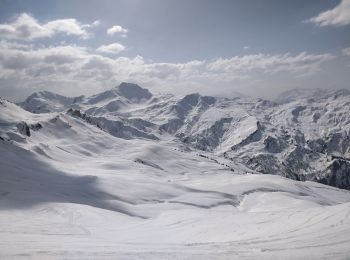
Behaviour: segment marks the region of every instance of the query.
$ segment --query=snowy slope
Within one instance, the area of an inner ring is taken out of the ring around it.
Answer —
[[[174,140],[180,141],[189,149],[204,151],[245,165],[256,172],[280,175],[297,180],[311,180],[346,189],[350,189],[350,101],[350,92],[346,90],[333,91],[300,89],[284,93],[275,101],[252,99],[247,97],[221,98],[192,94],[184,96],[162,95],[155,95],[137,85],[129,83],[123,83],[119,86],[91,97],[65,98],[71,101],[61,102],[57,105],[55,94],[45,95],[46,99],[42,97],[39,102],[35,95],[20,104],[26,110],[37,113],[43,107],[52,112],[59,111],[64,112],[71,108],[91,119],[95,124],[115,136],[126,139],[141,138],[153,140],[159,140],[170,137]]]
[[[79,259],[83,258],[104,259],[231,259],[254,258],[316,259],[326,256],[333,259],[345,259],[350,253],[350,192],[313,182],[299,182],[274,175],[260,175],[243,165],[224,158],[219,153],[194,150],[171,134],[164,133],[160,127],[152,130],[160,137],[155,140],[132,134],[117,136],[110,133],[91,116],[73,110],[69,111],[33,114],[1,98],[0,129],[0,175],[0,258],[32,259]],[[136,100],[123,112],[141,116],[142,111],[158,104],[160,112],[156,120],[155,114],[148,114],[142,118],[156,124],[165,113],[174,116],[187,115],[180,119],[194,125],[180,131],[194,134],[204,132],[207,126],[199,125],[194,117],[201,112],[201,121],[213,125],[212,118],[231,115],[233,119],[228,123],[223,123],[223,138],[228,146],[245,146],[251,135],[261,129],[256,118],[245,114],[245,109],[231,111],[221,102],[221,112],[210,111],[213,102],[197,95],[178,100],[168,96],[169,100],[166,105],[160,101]],[[175,109],[182,102],[187,103],[185,108]]]
[[[25,109],[31,112],[36,113],[45,113],[64,110],[67,106],[71,106],[78,102],[82,101],[84,98],[84,96],[76,97],[67,97],[60,95],[47,91],[43,91],[34,93],[28,97],[25,101],[18,104]]]
[[[49,94],[27,99],[21,106],[35,113],[31,113],[8,101],[0,98],[0,258],[9,259],[79,259],[83,258],[104,259],[238,259],[246,258],[272,259],[318,259],[324,257],[335,259],[346,259],[350,254],[350,192],[314,182],[299,182],[276,175],[259,174],[261,165],[272,162],[265,159],[255,165],[246,161],[245,157],[274,156],[276,160],[288,161],[294,148],[306,154],[294,153],[296,164],[308,154],[307,166],[316,168],[341,161],[340,157],[348,152],[345,138],[335,134],[346,129],[347,95],[330,95],[311,101],[300,99],[281,105],[274,102],[244,98],[229,99],[205,97],[195,94],[179,97],[168,95],[153,95],[138,86],[124,84],[125,89],[130,86],[133,91],[124,95],[120,87],[92,97],[83,97],[78,101]],[[311,149],[325,149],[327,158],[333,153],[339,156],[328,161],[314,160],[307,150],[311,145],[309,138],[322,138],[328,136],[337,136],[327,140],[327,145]],[[315,112],[319,112],[318,125],[310,124],[308,120]],[[118,109],[103,110],[113,101],[123,103]],[[32,102],[33,98],[45,104],[46,113]],[[331,121],[334,112],[341,122]],[[326,109],[321,112],[313,107],[320,108],[327,103]],[[268,165],[273,170],[279,163]],[[326,173],[340,172],[338,168]],[[324,128],[324,132],[317,131],[317,127]],[[292,137],[287,138],[286,128]],[[295,164],[297,170],[303,165]]]

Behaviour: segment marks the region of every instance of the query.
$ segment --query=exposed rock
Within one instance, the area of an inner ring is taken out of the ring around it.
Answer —
[[[30,129],[26,122],[23,121],[19,123],[18,122],[17,127],[18,131],[23,135],[25,135],[29,137],[30,137],[31,133],[30,135]]]
[[[38,130],[42,129],[42,125],[39,123],[35,123],[37,124],[31,124],[30,123],[29,128],[34,131],[38,131]]]
[[[279,140],[276,138],[269,136],[264,140],[265,149],[269,152],[272,153],[278,153],[282,151],[282,147]]]
[[[347,189],[349,189],[350,185],[350,162],[345,160],[340,159],[336,159],[332,161],[332,162],[327,168],[327,169],[318,176],[316,177],[316,181],[318,181],[325,184],[337,187]]]
[[[326,149],[326,144],[324,140],[320,138],[319,139],[313,140],[308,140],[307,143],[308,147],[312,150],[319,153],[325,153]]]
[[[143,99],[149,99],[153,96],[152,95],[147,89],[142,88],[136,84],[123,82],[117,87],[118,94],[130,100],[134,100],[139,101]]]
[[[116,137],[125,139],[142,138],[154,140],[158,140],[159,138],[152,134],[145,132],[146,129],[144,128],[140,130],[132,126],[127,124],[127,121],[123,121],[119,119],[112,120],[102,117],[97,117],[89,116],[85,113],[82,113],[80,110],[70,109],[66,113],[72,116],[84,120],[90,124],[94,125],[103,130]]]

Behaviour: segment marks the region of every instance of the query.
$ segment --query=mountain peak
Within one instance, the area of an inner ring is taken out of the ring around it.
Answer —
[[[48,91],[39,91],[35,92],[26,98],[25,101],[18,103],[22,108],[33,113],[46,113],[56,111],[60,111],[64,109],[64,108],[73,104],[81,101],[85,96],[73,97],[68,97]]]
[[[56,94],[52,92],[43,90],[44,91],[39,91],[32,93],[29,97],[28,95],[27,100],[29,100],[35,98],[42,98],[42,97],[46,98],[50,97],[51,98],[58,95],[59,94]]]
[[[135,100],[139,101],[143,99],[149,99],[153,96],[152,95],[147,89],[142,88],[138,85],[133,83],[122,82],[119,86],[116,87],[117,91],[118,94],[130,100]]]

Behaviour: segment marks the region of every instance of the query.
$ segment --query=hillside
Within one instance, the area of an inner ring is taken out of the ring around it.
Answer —
[[[0,258],[27,258],[74,259],[89,258],[108,259],[112,258],[129,259],[204,259],[281,258],[290,259],[310,257],[320,258],[326,255],[331,258],[345,259],[350,253],[350,192],[316,182],[292,180],[284,177],[319,176],[328,180],[326,174],[315,175],[307,169],[329,169],[330,181],[348,175],[347,168],[335,168],[338,162],[347,163],[345,157],[349,151],[346,141],[346,120],[347,96],[323,96],[314,101],[300,100],[281,105],[276,102],[243,98],[223,99],[194,94],[181,97],[170,95],[156,95],[131,84],[131,93],[123,95],[120,87],[91,97],[68,98],[48,93],[32,95],[20,106],[3,99],[0,100],[0,223],[11,223],[0,227]],[[296,163],[292,169],[301,170],[290,175],[278,170],[279,165],[288,165],[292,159]],[[324,150],[316,151],[309,142],[315,138],[325,140]],[[261,168],[268,160],[257,161],[263,157],[276,159],[269,165],[273,171]],[[307,120],[318,112],[317,124]],[[339,121],[330,120],[332,113],[336,113]],[[299,162],[303,162],[309,167],[301,168]],[[292,131],[287,139],[285,130]],[[246,162],[249,157],[257,162]],[[122,89],[130,86],[124,82]],[[327,103],[326,110],[320,110]]]
[[[64,112],[71,108],[86,116],[97,125],[111,134],[124,139],[144,138],[153,140],[167,138],[182,142],[188,149],[206,151],[213,155],[228,159],[235,163],[240,163],[254,171],[283,176],[297,180],[310,180],[345,189],[350,189],[350,113],[350,92],[345,90],[335,91],[325,91],[297,90],[284,93],[275,101],[247,98],[248,97],[221,98],[192,94],[180,97],[171,95],[152,95],[149,91],[133,84],[123,82],[120,86],[90,97],[69,98],[47,93],[35,93],[19,106],[33,113]],[[124,94],[126,88],[130,88],[130,94]]]

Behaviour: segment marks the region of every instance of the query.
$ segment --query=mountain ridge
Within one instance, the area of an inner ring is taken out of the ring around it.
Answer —
[[[112,101],[91,105],[84,100],[59,107],[53,106],[57,111],[32,113],[0,97],[0,221],[12,223],[1,227],[1,256],[8,258],[28,257],[61,258],[78,258],[82,256],[99,258],[120,257],[140,259],[145,256],[153,258],[175,257],[196,258],[232,259],[232,251],[237,258],[287,258],[303,258],[307,256],[345,258],[349,255],[350,205],[350,191],[330,186],[347,188],[347,136],[343,131],[347,125],[346,97],[311,103],[306,100],[281,106],[261,100],[216,98],[204,98],[197,94],[187,96],[155,95],[150,99],[130,102],[118,96],[116,100],[123,101],[124,107],[107,110],[105,106]],[[313,124],[309,123],[315,112],[320,113]]]
[[[320,91],[305,89],[286,92],[284,103],[244,97],[225,98],[206,96],[195,93],[182,96],[164,95],[155,95],[135,84],[122,82],[119,86],[98,94],[88,97],[69,98],[51,93],[31,95],[25,102],[18,104],[23,108],[33,113],[50,112],[64,112],[70,109],[77,111],[112,135],[122,138],[143,138],[154,140],[168,136],[179,141],[191,149],[209,152],[237,163],[241,163],[254,171],[279,175],[298,180],[312,180],[343,188],[350,189],[350,164],[342,162],[350,157],[350,116],[347,112],[350,107],[350,96],[348,90]],[[50,107],[51,98],[59,101]],[[130,93],[126,94],[130,87]]]

